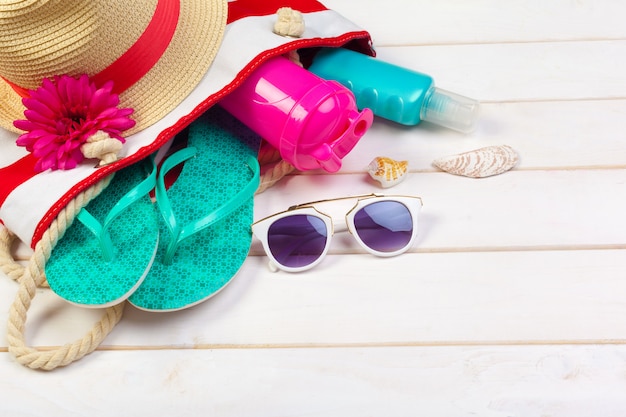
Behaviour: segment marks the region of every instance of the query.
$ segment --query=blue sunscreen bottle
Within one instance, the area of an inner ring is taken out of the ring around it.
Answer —
[[[356,97],[358,109],[369,108],[376,115],[404,125],[417,125],[423,120],[458,131],[468,133],[474,130],[478,115],[479,105],[478,101],[435,87],[433,78],[428,75],[397,66],[361,53],[342,48],[322,48],[315,56],[309,70],[322,78],[337,81],[350,89]]]

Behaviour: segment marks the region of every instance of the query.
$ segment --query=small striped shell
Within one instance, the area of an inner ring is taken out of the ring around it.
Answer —
[[[388,157],[375,157],[367,167],[368,174],[375,180],[378,181],[383,188],[388,188],[397,184],[403,180],[408,170],[408,161],[397,161]]]
[[[486,147],[463,153],[446,157],[439,158],[433,161],[433,165],[448,173],[474,178],[482,178],[503,173],[513,168],[518,163],[518,156],[515,150],[507,145],[498,145]]]

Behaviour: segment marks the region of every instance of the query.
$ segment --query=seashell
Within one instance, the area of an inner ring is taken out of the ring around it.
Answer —
[[[375,180],[378,181],[383,188],[388,188],[397,184],[403,180],[408,170],[408,161],[397,161],[388,157],[375,157],[367,167],[368,174]]]
[[[480,178],[500,174],[513,168],[518,163],[518,156],[515,150],[507,145],[497,145],[482,148],[451,156],[439,158],[433,161],[433,165],[448,173],[474,178]]]

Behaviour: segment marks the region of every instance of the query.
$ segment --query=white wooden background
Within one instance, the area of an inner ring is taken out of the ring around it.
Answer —
[[[257,218],[301,201],[381,190],[366,176],[364,167],[378,154],[409,160],[411,173],[407,180],[387,192],[418,194],[424,199],[419,242],[412,252],[391,260],[366,255],[345,236],[336,234],[331,255],[315,269],[302,274],[270,273],[258,241],[237,278],[220,295],[190,310],[169,314],[150,314],[127,307],[124,318],[98,351],[67,367],[50,372],[33,371],[18,365],[7,351],[5,337],[0,343],[0,415],[13,416],[410,416],[553,416],[626,416],[626,2],[614,0],[386,0],[328,0],[324,3],[372,32],[379,58],[433,75],[439,86],[483,101],[478,131],[468,136],[427,126],[404,128],[378,119],[336,175],[311,174],[291,176],[255,199]],[[36,298],[28,322],[28,341],[39,346],[57,346],[81,336],[99,314],[70,306],[44,289]],[[521,161],[514,171],[476,181],[439,172],[430,165],[434,158],[494,144],[508,144],[519,152]],[[6,333],[6,313],[17,287],[10,279],[0,279],[0,333]]]

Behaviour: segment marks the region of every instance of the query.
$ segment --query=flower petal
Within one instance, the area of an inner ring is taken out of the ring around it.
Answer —
[[[21,100],[26,108],[24,112],[25,120],[15,120],[14,126],[26,132],[17,138],[16,145],[24,147],[38,159],[35,166],[36,171],[74,168],[85,159],[80,149],[87,139],[99,130],[105,131],[112,137],[124,142],[121,132],[134,126],[136,122],[129,117],[134,111],[130,108],[119,109],[119,95],[112,93],[113,83],[109,81],[99,88],[84,74],[76,78],[64,75],[44,79],[40,87],[29,93],[30,97]]]
[[[101,123],[102,128],[107,129],[114,129],[119,131],[123,131],[134,127],[136,123],[135,120],[124,117],[120,117],[113,119],[109,119]]]
[[[56,91],[51,91],[42,88],[38,90],[31,93],[29,98],[23,99],[23,103],[26,107],[30,107],[28,101],[32,99],[45,104],[49,108],[54,112],[59,113],[63,107],[59,96]]]
[[[15,127],[21,130],[27,131],[31,131],[36,129],[39,128],[39,125],[33,123],[29,120],[15,120],[13,123]]]
[[[49,103],[32,98],[27,98],[22,101],[25,107],[40,114],[45,117],[50,119],[56,117],[56,112],[54,106],[48,106]]]
[[[39,126],[49,126],[54,127],[54,121],[49,117],[47,117],[34,110],[24,110],[24,114],[29,121],[34,125]]]
[[[102,112],[110,108],[114,108],[119,104],[119,100],[117,96],[113,96],[104,89],[97,89],[91,98],[89,109],[90,113],[95,117],[99,117]]]

